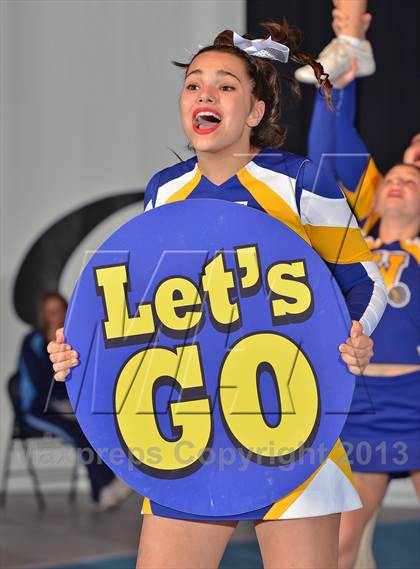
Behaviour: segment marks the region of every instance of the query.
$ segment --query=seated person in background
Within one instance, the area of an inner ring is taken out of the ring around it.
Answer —
[[[67,308],[67,302],[58,292],[53,291],[42,294],[39,300],[38,321],[37,327],[25,336],[21,348],[18,367],[20,421],[42,432],[56,436],[80,450],[82,460],[87,469],[90,482],[92,500],[103,510],[116,506],[128,495],[129,490],[100,459],[84,435],[76,419],[67,395],[65,384],[55,383],[46,344],[54,338],[56,330],[63,326]]]
[[[355,109],[355,79],[358,62],[353,58],[346,73],[334,80],[333,100],[334,112],[328,112],[320,94],[316,97],[309,139],[309,158],[329,167],[339,182],[367,236],[368,243],[378,264],[388,289],[388,304],[382,319],[372,335],[374,342],[374,354],[362,377],[356,377],[356,387],[350,412],[341,437],[349,456],[357,488],[364,506],[361,510],[343,513],[340,528],[340,547],[339,568],[346,569],[354,568],[364,529],[377,512],[384,498],[390,479],[410,475],[416,491],[420,497],[420,336],[418,322],[420,311],[420,242],[418,237],[420,225],[420,134],[415,135],[404,153],[404,162],[395,165],[382,178],[354,126]]]

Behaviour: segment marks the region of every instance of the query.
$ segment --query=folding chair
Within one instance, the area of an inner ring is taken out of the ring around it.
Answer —
[[[4,507],[6,503],[8,482],[11,474],[21,474],[25,471],[16,471],[11,469],[12,455],[16,444],[20,443],[25,459],[27,471],[31,480],[35,497],[40,511],[46,510],[46,503],[28,444],[28,440],[40,440],[57,439],[49,433],[45,433],[29,426],[22,420],[19,408],[19,392],[18,388],[19,376],[17,372],[12,375],[8,381],[7,386],[9,398],[14,412],[10,433],[7,444],[3,469],[0,488],[0,507]],[[70,503],[74,503],[77,495],[77,485],[79,474],[77,454],[76,458],[71,474],[70,487],[68,499]]]

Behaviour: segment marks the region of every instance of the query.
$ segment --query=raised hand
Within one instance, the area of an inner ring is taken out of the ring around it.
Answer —
[[[350,336],[346,341],[346,343],[339,346],[342,360],[346,363],[350,372],[355,375],[361,375],[369,363],[373,353],[373,342],[368,336],[364,334],[362,325],[357,321],[353,321]]]
[[[61,328],[56,331],[56,340],[50,342],[47,346],[47,350],[50,355],[50,360],[53,364],[54,373],[54,379],[58,381],[64,381],[70,372],[71,368],[79,364],[78,353],[72,349],[70,345],[64,342],[64,329]]]

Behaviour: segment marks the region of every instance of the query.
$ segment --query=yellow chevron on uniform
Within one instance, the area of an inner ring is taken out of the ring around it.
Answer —
[[[173,178],[158,187],[152,208],[175,201],[186,199],[197,186],[200,182],[201,178],[201,174],[196,165],[196,167]]]
[[[299,215],[291,206],[284,198],[284,197],[275,192],[272,186],[268,186],[269,179],[262,180],[257,178],[257,168],[245,167],[237,173],[238,178],[241,183],[268,214],[281,221],[309,243],[310,242],[303,228]]]
[[[301,517],[309,517],[322,515],[326,510],[330,513],[339,512],[358,508],[360,503],[357,495],[348,459],[341,441],[339,439],[328,456],[321,465],[306,481],[293,491],[276,502],[264,516],[263,520],[294,519]]]
[[[150,501],[149,498],[145,497],[144,496],[142,507],[141,514],[148,515],[153,514]]]
[[[324,227],[309,225],[305,225],[305,229],[311,242],[312,246],[323,259],[328,262],[334,264],[344,264],[373,261],[372,255],[363,238],[359,229],[340,227]]]
[[[420,238],[416,237],[418,238],[402,240],[401,239],[400,244],[401,248],[413,256],[416,260],[419,265],[420,263]]]
[[[372,212],[376,191],[378,184],[381,179],[381,175],[377,168],[375,163],[372,158],[370,158],[366,169],[355,191],[353,192],[342,186],[343,191],[355,215],[359,221],[366,219]]]
[[[303,190],[301,198],[301,212],[300,217],[294,203],[294,186],[289,177],[289,185],[284,174],[282,180],[280,174],[268,170],[252,164],[239,171],[237,175],[240,182],[249,192],[267,213],[280,220],[308,242],[324,260],[331,263],[344,264],[371,261],[372,256],[364,241],[356,220],[349,210],[346,198],[336,199],[325,198],[314,193]],[[306,216],[311,220],[311,224],[304,222]]]
[[[312,475],[296,489],[274,503],[265,515],[263,520],[292,519],[322,515],[327,511],[331,513],[360,508],[360,501],[357,494],[349,462],[344,447],[339,439],[326,459]],[[153,514],[149,498],[144,498],[142,510],[142,514]]]
[[[300,214],[304,228],[310,239],[312,246],[325,261],[335,264],[344,264],[371,261],[372,256],[364,241],[355,217],[349,208],[345,197],[332,199],[303,189],[300,202],[301,210]]]
[[[199,183],[201,178],[201,172],[197,169],[193,178],[175,192],[166,200],[166,204],[186,199]]]

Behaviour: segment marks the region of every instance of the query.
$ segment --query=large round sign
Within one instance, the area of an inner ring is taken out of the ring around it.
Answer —
[[[229,516],[265,507],[298,487],[317,469],[335,443],[341,431],[351,401],[354,379],[339,358],[338,346],[347,336],[351,322],[342,296],[325,264],[304,240],[280,222],[257,210],[219,200],[190,200],[167,205],[138,216],[115,232],[98,250],[84,270],[73,293],[65,325],[66,340],[80,353],[80,365],[74,369],[66,385],[78,419],[90,442],[116,474],[142,494],[160,504],[179,511],[206,516]]]

